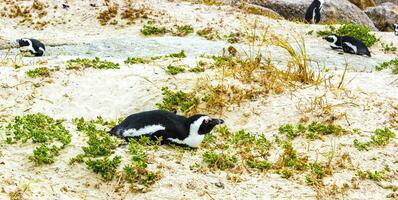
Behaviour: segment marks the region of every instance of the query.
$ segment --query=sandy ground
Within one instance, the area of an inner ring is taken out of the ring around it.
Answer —
[[[72,142],[61,154],[61,158],[51,165],[39,167],[33,165],[26,157],[36,145],[28,144],[6,145],[0,139],[0,199],[8,199],[8,193],[28,184],[29,190],[24,193],[25,199],[316,199],[317,190],[306,185],[304,180],[288,180],[274,173],[255,174],[243,173],[240,182],[229,181],[227,172],[218,171],[201,174],[188,169],[192,163],[201,162],[200,149],[193,152],[178,153],[164,148],[148,152],[156,165],[161,166],[162,179],[153,186],[152,191],[145,193],[130,193],[127,188],[121,192],[115,192],[116,181],[103,182],[100,177],[86,169],[84,165],[68,165],[69,159],[80,153],[86,136],[76,131],[70,119],[78,117],[93,119],[98,115],[108,119],[115,119],[137,112],[154,109],[156,103],[162,99],[161,86],[188,90],[197,79],[206,77],[211,72],[199,73],[185,73],[174,76],[167,75],[163,69],[173,60],[166,60],[150,64],[129,66],[122,63],[127,56],[148,56],[163,55],[184,50],[188,57],[179,62],[194,67],[202,54],[219,55],[229,44],[221,40],[209,41],[192,34],[186,37],[144,37],[138,32],[143,22],[139,18],[134,26],[101,26],[95,17],[98,10],[103,8],[99,2],[89,1],[98,4],[97,8],[91,7],[87,1],[69,1],[70,9],[54,8],[50,6],[47,18],[54,21],[61,20],[67,23],[51,25],[40,31],[15,24],[17,19],[1,18],[0,43],[3,48],[0,52],[0,60],[5,61],[0,67],[0,117],[6,121],[17,115],[40,112],[55,118],[66,118],[66,125],[73,135]],[[222,116],[232,130],[242,129],[271,138],[278,133],[278,126],[287,123],[296,123],[305,116],[313,120],[329,117],[322,114],[324,104],[331,107],[331,115],[343,114],[347,117],[336,122],[349,130],[359,129],[362,134],[337,137],[328,137],[324,140],[308,141],[303,138],[295,139],[293,143],[299,154],[306,155],[312,160],[327,160],[328,152],[335,151],[336,159],[349,153],[353,166],[342,169],[336,169],[333,175],[324,179],[325,188],[331,192],[323,199],[384,199],[397,192],[381,186],[391,185],[398,188],[397,163],[398,142],[397,138],[384,148],[374,148],[370,151],[358,151],[352,144],[354,139],[367,140],[375,129],[383,127],[392,127],[389,116],[398,101],[398,77],[389,71],[376,72],[374,68],[377,64],[394,58],[397,54],[384,54],[380,49],[380,42],[371,48],[372,58],[356,56],[340,55],[329,48],[328,44],[315,36],[304,34],[311,30],[321,30],[324,26],[299,24],[282,20],[274,20],[261,16],[249,15],[228,6],[209,6],[185,2],[147,1],[138,5],[149,5],[152,11],[150,18],[167,26],[178,24],[191,24],[196,29],[211,27],[224,34],[245,29],[256,21],[258,30],[268,26],[271,33],[290,38],[297,34],[303,35],[312,65],[328,68],[334,82],[338,81],[347,63],[348,69],[343,90],[312,86],[247,102],[231,108]],[[121,69],[101,70],[87,69],[79,72],[65,70],[65,61],[77,57],[99,57],[121,64]],[[48,54],[41,58],[17,57],[18,49],[12,48],[15,38],[30,37],[39,39],[48,44]],[[354,184],[352,180],[357,170],[382,170],[386,163],[396,171],[391,180],[378,183],[368,180],[359,180]],[[50,79],[28,78],[25,72],[38,66],[46,66],[53,69],[60,67],[60,71],[55,71]],[[282,49],[272,46],[262,51],[271,55],[277,65],[284,65],[288,58]],[[398,47],[398,41],[392,33],[376,33],[382,42],[392,42]],[[124,147],[117,149],[116,154],[122,156],[125,163],[129,158]],[[276,149],[271,153],[270,161],[275,161],[282,150]],[[243,42],[235,45],[241,52],[248,48]],[[11,66],[12,61],[23,64],[21,68],[16,69]],[[323,105],[316,103],[315,99],[322,99]],[[49,1],[52,6],[58,1]],[[350,186],[344,191],[345,185]]]

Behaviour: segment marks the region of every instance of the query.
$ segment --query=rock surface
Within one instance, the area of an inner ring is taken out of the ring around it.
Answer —
[[[392,31],[392,28],[393,24],[398,22],[398,5],[396,5],[390,2],[387,2],[375,7],[373,7],[366,9],[365,13],[372,19],[377,28],[383,31]]]
[[[369,27],[374,30],[377,30],[373,23],[367,15],[357,7],[351,3],[345,0],[326,1],[322,13],[322,21],[332,20],[345,21],[350,21],[354,23],[358,23]],[[302,19],[304,16],[307,8],[313,0],[305,0],[301,1],[291,0],[251,0],[250,3],[258,5],[269,8],[275,11],[284,17],[288,19]]]
[[[398,0],[374,0],[376,5],[379,5],[383,3],[390,2],[398,5]]]
[[[368,7],[373,7],[377,5],[375,4],[374,0],[348,0],[352,3],[358,7],[363,10],[367,8]]]

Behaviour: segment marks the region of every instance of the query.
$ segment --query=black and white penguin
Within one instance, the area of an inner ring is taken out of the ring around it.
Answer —
[[[129,116],[119,124],[111,129],[110,134],[123,138],[127,140],[130,138],[139,138],[143,136],[149,137],[150,139],[155,140],[160,137],[162,137],[162,144],[174,143],[174,144],[196,148],[200,145],[204,138],[205,134],[210,133],[215,126],[224,123],[223,119],[212,118],[206,115],[200,114],[192,116],[188,118],[175,114],[176,113],[160,110],[154,110],[152,111],[140,112]]]
[[[15,41],[19,44],[20,47],[27,47],[27,48],[30,52],[32,54],[35,56],[43,56],[43,55],[45,51],[45,47],[43,43],[38,40],[34,39],[32,39],[22,38]]]
[[[393,23],[393,27],[395,36],[398,36],[398,23],[394,24]]]
[[[306,21],[309,23],[314,23],[316,24],[320,22],[321,17],[321,13],[324,2],[324,0],[314,0],[307,9],[305,16]]]
[[[344,52],[354,54],[361,55],[365,55],[371,57],[371,56],[370,52],[368,48],[363,42],[359,40],[354,37],[348,36],[344,36],[330,35],[323,38],[324,39],[329,42],[332,43],[331,48],[334,49],[342,49]]]

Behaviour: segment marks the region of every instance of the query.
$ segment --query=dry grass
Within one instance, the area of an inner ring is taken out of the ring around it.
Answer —
[[[42,30],[46,27],[49,22],[43,18],[48,15],[47,14],[47,8],[50,6],[46,3],[42,2],[38,0],[34,0],[30,6],[21,6],[21,2],[14,0],[8,0],[3,2],[6,4],[2,11],[0,11],[0,16],[5,17],[14,18],[18,18],[19,20],[18,25],[24,26],[31,27],[37,30]]]

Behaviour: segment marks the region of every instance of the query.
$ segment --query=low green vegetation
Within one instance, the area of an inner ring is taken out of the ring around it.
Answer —
[[[394,74],[398,74],[398,58],[394,58],[396,59],[393,59],[389,61],[387,61],[377,66],[376,65],[376,70],[380,71],[388,68],[392,68],[391,69]]]
[[[71,141],[71,135],[69,132],[62,124],[65,120],[56,120],[48,116],[39,113],[15,117],[6,127],[6,136],[7,134],[6,143],[13,144],[19,141],[23,143],[30,141],[34,143],[38,143],[41,145],[33,151],[33,155],[29,156],[29,159],[38,165],[46,164],[50,164],[55,162],[55,157],[59,155],[60,150],[64,149]]]
[[[396,48],[392,42],[390,44],[386,43],[381,43],[382,49],[384,53],[392,53],[396,51],[397,50],[397,46]]]
[[[214,31],[213,28],[206,28],[199,30],[195,33],[199,36],[204,38],[208,40],[213,40],[220,39],[220,37],[217,32]]]
[[[353,142],[354,147],[358,149],[360,151],[369,151],[372,146],[381,147],[385,146],[389,144],[391,139],[395,138],[395,136],[396,136],[394,132],[387,128],[383,128],[385,129],[376,129],[371,137],[371,140],[367,142],[360,142],[359,140],[355,139]]]
[[[132,157],[131,165],[126,165],[123,170],[125,179],[132,184],[130,188],[134,191],[141,191],[146,192],[156,181],[160,179],[160,172],[153,172],[148,170],[148,166],[147,162],[148,162],[147,156],[144,148],[139,142],[135,140],[130,140],[128,148],[129,152]]]
[[[176,30],[172,32],[174,36],[178,36],[182,37],[187,35],[193,33],[194,31],[193,27],[190,25],[176,25]]]
[[[126,64],[146,64],[151,62],[152,61],[151,59],[147,59],[139,57],[129,57],[123,62]]]
[[[227,42],[232,44],[237,43],[241,40],[239,39],[241,35],[239,34],[241,33],[231,33],[228,35],[224,36]]]
[[[356,175],[362,179],[367,179],[378,182],[387,178],[386,174],[385,174],[384,170],[382,171],[372,171],[374,172],[367,170],[369,171],[359,171],[361,170],[357,171]]]
[[[167,74],[172,75],[177,75],[177,74],[185,72],[185,68],[178,66],[168,65],[166,71]]]
[[[236,156],[235,155],[231,156],[221,153],[220,154],[210,151],[208,151],[203,154],[203,161],[212,169],[217,169],[224,170],[229,169],[235,167],[238,160]]]
[[[170,111],[179,111],[183,113],[189,113],[195,110],[199,103],[199,99],[195,97],[195,95],[190,93],[186,93],[182,91],[172,91],[167,88],[168,87],[163,87],[162,89],[162,93],[164,96],[161,103],[157,103],[156,106],[158,109]]]
[[[298,136],[302,135],[311,140],[323,138],[321,137],[327,135],[332,135],[339,136],[347,133],[348,131],[342,128],[341,126],[332,124],[328,124],[316,122],[313,122],[307,125],[301,124],[295,125],[287,124],[280,126],[279,131],[280,133],[285,135],[289,138],[292,139]]]
[[[174,58],[179,59],[186,58],[186,55],[184,50],[182,50],[176,53],[172,53],[167,55],[154,56],[149,58],[135,57],[129,57],[123,62],[126,64],[146,64],[156,60],[170,58]]]
[[[32,78],[43,77],[50,77],[50,72],[49,68],[45,67],[41,67],[39,68],[33,69],[26,72],[27,76]]]
[[[146,24],[144,24],[140,31],[142,34],[146,36],[157,35],[157,36],[166,34],[169,31],[166,28],[162,27],[158,27],[153,24],[155,23],[149,22]]]
[[[118,69],[120,68],[118,63],[114,63],[109,61],[105,61],[99,60],[101,59],[97,57],[93,59],[84,58],[80,58],[69,60],[67,62],[67,69],[72,70],[80,70],[88,68],[101,69]]]
[[[317,33],[318,36],[325,36],[335,34],[339,36],[351,36],[364,42],[366,46],[370,47],[374,45],[378,40],[374,34],[370,33],[371,32],[370,28],[367,27],[362,25],[346,23],[337,28],[334,26],[329,26],[329,30],[319,31]]]
[[[199,66],[189,69],[189,72],[200,73],[200,72],[204,72],[206,70],[203,68],[204,67]]]
[[[112,180],[116,173],[117,169],[121,162],[121,158],[120,156],[116,156],[111,159],[108,158],[110,157],[105,157],[101,159],[89,159],[85,162],[87,166],[87,168],[92,170],[93,172],[101,174],[102,178],[106,181],[108,181]]]

